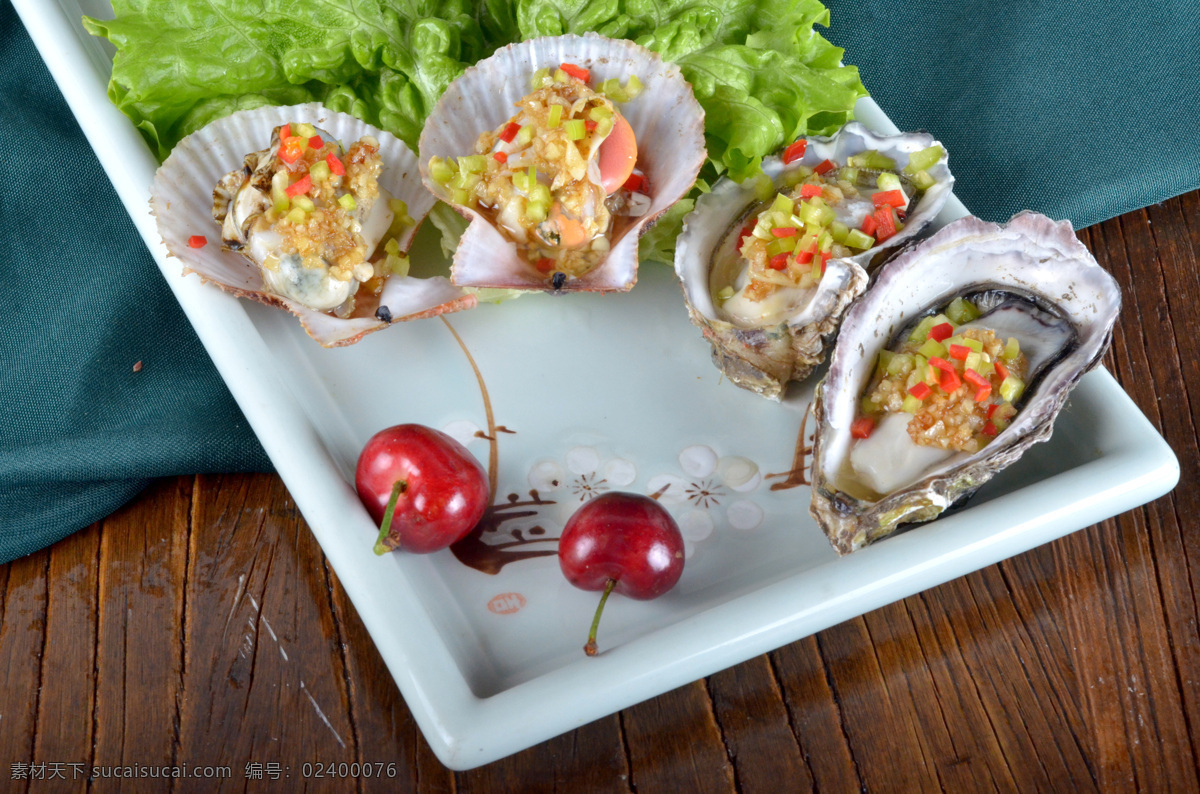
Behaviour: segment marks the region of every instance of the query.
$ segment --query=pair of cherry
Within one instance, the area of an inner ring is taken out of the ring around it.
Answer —
[[[406,424],[385,429],[371,438],[360,455],[356,472],[356,487],[361,500],[381,529],[375,549],[379,555],[398,548],[424,554],[447,547],[468,534],[479,523],[490,500],[489,480],[482,466],[463,446],[445,434],[420,425]],[[584,651],[595,656],[597,627],[608,596],[614,591],[638,599],[654,599],[671,589],[679,579],[685,562],[682,535],[669,513],[656,500],[636,494],[613,492],[596,497],[583,505],[570,517],[560,537],[558,554],[563,573],[571,584],[584,590],[604,591]]]

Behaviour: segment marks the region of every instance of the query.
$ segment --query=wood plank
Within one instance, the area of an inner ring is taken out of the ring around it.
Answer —
[[[818,644],[817,634],[778,649],[767,656],[781,688],[789,714],[791,728],[800,746],[817,791],[852,791],[864,789],[865,784],[852,754],[839,703],[833,691],[826,666]]]
[[[350,703],[358,739],[356,760],[365,764],[383,763],[396,765],[396,777],[380,776],[359,780],[362,792],[391,792],[400,789],[431,794],[441,794],[455,791],[454,775],[440,763],[421,734],[397,687],[365,627],[330,566],[326,563],[323,567],[329,586],[329,595],[345,666]]]
[[[629,754],[630,780],[634,791],[663,791],[678,789],[689,792],[728,792],[735,789],[734,771],[714,718],[712,706],[703,681],[697,681],[622,711],[622,725]]]
[[[247,764],[281,764],[293,790],[340,791],[347,785],[335,772],[305,779],[301,763],[324,764],[355,761],[356,739],[334,623],[320,569],[324,562],[315,541],[278,478],[270,475],[197,477],[194,495],[186,594],[184,660],[179,757],[195,764],[228,764],[234,775],[220,790],[236,790],[246,785]],[[183,781],[180,791],[212,791],[211,781]]]
[[[738,790],[742,794],[778,791],[782,781],[793,791],[813,790],[813,778],[788,722],[788,714],[781,690],[766,656],[761,656],[709,677],[707,683],[713,702],[718,726],[734,767]]]
[[[41,664],[46,636],[47,589],[50,551],[45,549],[0,567],[3,599],[0,603],[0,762],[11,764],[30,764],[34,761],[35,726],[37,719],[41,686]],[[3,774],[11,775],[11,765]]]
[[[178,712],[183,658],[183,607],[193,479],[181,477],[151,483],[142,496],[104,521],[100,549],[97,648],[97,725],[94,750],[95,765],[170,765],[193,760],[176,757]]]
[[[47,578],[46,636],[41,666],[34,753],[35,762],[47,764],[46,781],[73,780],[76,769],[66,765],[90,761],[95,717],[95,693],[96,609],[99,575],[100,524],[94,524],[51,547]]]
[[[523,794],[540,794],[552,792],[632,792],[629,770],[621,735],[620,718],[614,714],[516,754],[476,769],[456,774],[457,790],[466,794],[487,794],[491,792],[519,792]]]

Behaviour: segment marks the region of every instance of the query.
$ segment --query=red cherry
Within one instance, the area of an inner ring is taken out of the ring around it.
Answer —
[[[378,555],[397,548],[418,553],[429,553],[449,546],[469,533],[479,522],[491,499],[487,474],[475,457],[453,438],[439,431],[416,424],[405,424],[387,428],[374,435],[363,448],[356,468],[356,488],[361,500],[376,523],[383,525],[375,549]],[[395,502],[390,522],[386,520],[389,502]]]
[[[597,654],[596,631],[608,594],[615,591],[636,599],[647,600],[660,596],[672,588],[680,578],[684,565],[684,542],[676,522],[656,500],[637,494],[613,492],[596,497],[579,508],[568,521],[561,535],[558,553],[562,572],[571,584],[585,590],[604,591],[584,650],[589,655]]]

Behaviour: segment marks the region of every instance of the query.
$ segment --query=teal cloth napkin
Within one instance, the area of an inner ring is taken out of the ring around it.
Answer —
[[[167,288],[9,3],[0,3],[0,291],[7,313],[0,323],[0,562],[29,553],[110,513],[156,476],[191,472],[269,470],[268,461]],[[1028,207],[1082,227],[1200,186],[1200,31],[1193,2],[1081,3],[830,1],[833,23],[826,36],[846,50],[845,61],[859,66],[865,86],[901,129],[927,128],[948,146],[958,195],[979,216],[998,221]]]
[[[171,293],[11,5],[3,1],[0,12],[0,307],[0,563],[33,552],[111,513],[143,488],[149,477],[210,471],[269,470],[271,465]]]

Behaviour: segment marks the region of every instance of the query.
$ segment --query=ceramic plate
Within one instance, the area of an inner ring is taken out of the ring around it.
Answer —
[[[166,256],[148,209],[148,191],[157,163],[133,126],[106,99],[112,49],[81,30],[80,13],[111,17],[97,2],[15,0],[15,4],[89,140],[106,142],[97,154],[175,294],[321,544],[437,756],[454,770],[480,765],[872,609],[1013,555],[1151,500],[1174,487],[1179,471],[1173,454],[1106,371],[1086,375],[1057,422],[1054,436],[986,486],[965,509],[839,560],[808,513],[807,471],[812,428],[806,417],[815,379],[793,388],[780,406],[726,383],[709,361],[709,346],[690,323],[671,267],[643,263],[637,287],[627,295],[532,296],[447,317],[398,325],[345,349],[323,350],[285,313],[239,300],[180,275],[180,264]],[[423,556],[373,555],[375,529],[353,493],[352,476],[358,450],[374,431],[399,422],[420,422],[458,436],[492,471],[498,495],[481,528],[460,551]],[[610,600],[600,635],[601,656],[589,659],[580,651],[598,596],[570,588],[559,573],[554,541],[571,511],[596,493],[617,489],[649,493],[667,487],[663,497],[688,541],[686,567],[678,587],[657,601]],[[873,102],[861,102],[858,119],[882,133],[895,129]],[[952,198],[940,224],[967,212]]]

